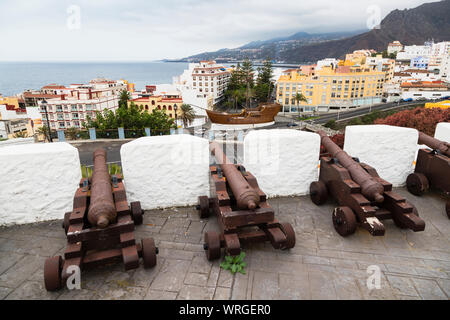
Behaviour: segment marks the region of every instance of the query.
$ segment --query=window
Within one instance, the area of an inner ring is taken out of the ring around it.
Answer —
[[[153,99],[151,103],[153,104],[151,105],[155,105],[155,101]]]
[[[168,110],[172,111],[170,110],[172,110],[172,106],[170,104],[168,107]]]

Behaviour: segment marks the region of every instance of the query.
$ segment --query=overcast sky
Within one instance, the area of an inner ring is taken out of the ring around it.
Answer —
[[[207,51],[237,47],[251,41],[289,35],[301,31],[314,33],[365,29],[370,15],[367,11],[371,5],[378,5],[382,18],[393,9],[412,8],[431,0],[307,0],[127,0],[41,0],[37,1],[21,0],[0,0],[0,61],[56,61],[70,61],[74,60],[91,61],[111,61],[118,60],[133,61],[154,60],[168,58],[179,58]]]

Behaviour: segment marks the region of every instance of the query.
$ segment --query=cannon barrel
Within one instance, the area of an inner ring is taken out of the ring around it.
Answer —
[[[331,154],[333,158],[336,158],[342,166],[348,170],[353,180],[360,185],[361,189],[361,193],[367,198],[372,201],[380,203],[384,201],[383,192],[384,194],[384,188],[382,184],[377,181],[371,176],[354,160],[344,151],[340,148],[329,138],[325,132],[319,131],[318,133],[321,137],[321,142],[327,152]]]
[[[418,143],[421,144],[426,145],[432,149],[440,152],[445,155],[450,157],[450,144],[432,137],[421,132],[419,132],[419,138]]]
[[[237,207],[244,210],[249,209],[255,209],[259,205],[260,201],[258,193],[251,187],[247,181],[240,172],[236,169],[235,165],[228,160],[221,147],[217,142],[210,142],[210,151],[215,157],[218,164],[222,170],[235,197],[237,203]]]
[[[106,151],[102,149],[98,149],[94,153],[93,157],[94,161],[94,168],[92,178],[90,204],[88,214],[88,220],[92,226],[96,226],[100,228],[105,228],[116,219],[117,215],[112,192],[111,181],[106,162]]]

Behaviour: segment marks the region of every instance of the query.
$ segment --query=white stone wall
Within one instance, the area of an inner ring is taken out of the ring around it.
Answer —
[[[15,138],[13,139],[9,139],[4,141],[0,141],[0,148],[5,147],[11,146],[13,145],[28,144],[35,143],[34,138]]]
[[[277,130],[260,130],[252,131],[244,138],[244,165],[248,171],[252,173],[258,179],[258,183],[261,189],[266,193],[268,197],[302,195],[309,193],[309,189],[310,183],[318,179],[318,170],[320,147],[320,139],[319,135],[307,132],[288,129],[279,129]]]
[[[440,140],[443,141],[450,143],[450,122],[446,122],[444,123],[439,123],[436,128],[435,133],[435,138]]]
[[[63,219],[64,213],[73,210],[73,198],[81,178],[79,155],[77,149],[66,143],[40,143],[9,146],[0,149],[0,225],[20,224],[57,219]]]
[[[208,140],[185,134],[178,135],[143,137],[123,145],[120,150],[125,184],[129,202],[140,201],[144,210],[158,208],[193,205],[197,203],[198,196],[209,195],[209,145]]]
[[[363,125],[359,126],[346,126],[344,149],[349,155],[359,158],[361,162],[367,163],[376,169],[380,177],[390,182],[395,186],[403,186],[406,182],[407,176],[414,171],[414,163],[416,156],[418,137],[418,131],[414,129],[384,125]]]

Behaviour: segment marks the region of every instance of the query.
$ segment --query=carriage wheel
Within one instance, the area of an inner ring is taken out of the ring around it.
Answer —
[[[450,219],[450,201],[447,201],[446,206],[446,212],[449,219]]]
[[[336,207],[332,215],[333,224],[335,228],[339,235],[345,237],[352,234],[356,231],[356,220],[355,215],[352,210],[348,207]]]
[[[408,228],[405,224],[394,218],[394,216],[393,215],[392,219],[394,222],[394,223],[398,228],[403,229],[408,229]],[[418,211],[414,205],[410,205],[413,207],[412,213],[419,217],[419,215]]]
[[[419,196],[423,195],[429,188],[429,184],[428,180],[424,174],[418,173],[412,173],[407,177],[407,181],[406,182],[408,191],[414,195]]]
[[[63,262],[61,256],[57,256],[46,259],[44,266],[44,279],[45,287],[47,291],[54,291],[59,290],[62,286],[61,274]]]
[[[70,218],[71,212],[66,212],[64,216],[64,218],[62,226],[64,229],[65,230],[65,234],[67,234],[70,224]]]
[[[310,188],[310,196],[313,203],[317,205],[320,205],[325,203],[328,197],[328,192],[325,183],[321,181],[316,181],[311,183]]]
[[[201,196],[199,197],[198,198],[198,204],[197,209],[199,210],[201,219],[208,218],[210,214],[209,201],[208,197],[206,196]]]
[[[143,222],[143,209],[142,211],[140,202],[133,202],[129,205],[131,206],[131,210],[132,218],[134,222],[135,225],[141,225]]]
[[[208,231],[207,233],[206,231],[204,238],[205,242],[204,244],[204,248],[206,251],[207,259],[210,261],[220,258],[221,254],[221,248],[219,234],[213,231]]]
[[[142,255],[144,266],[144,268],[151,268],[155,266],[157,262],[157,249],[155,245],[154,240],[151,238],[146,238],[141,240],[142,250]]]
[[[294,247],[296,242],[295,232],[291,224],[289,223],[283,223],[280,225],[282,230],[286,236],[286,242],[282,245],[281,249],[284,250],[290,249]]]

